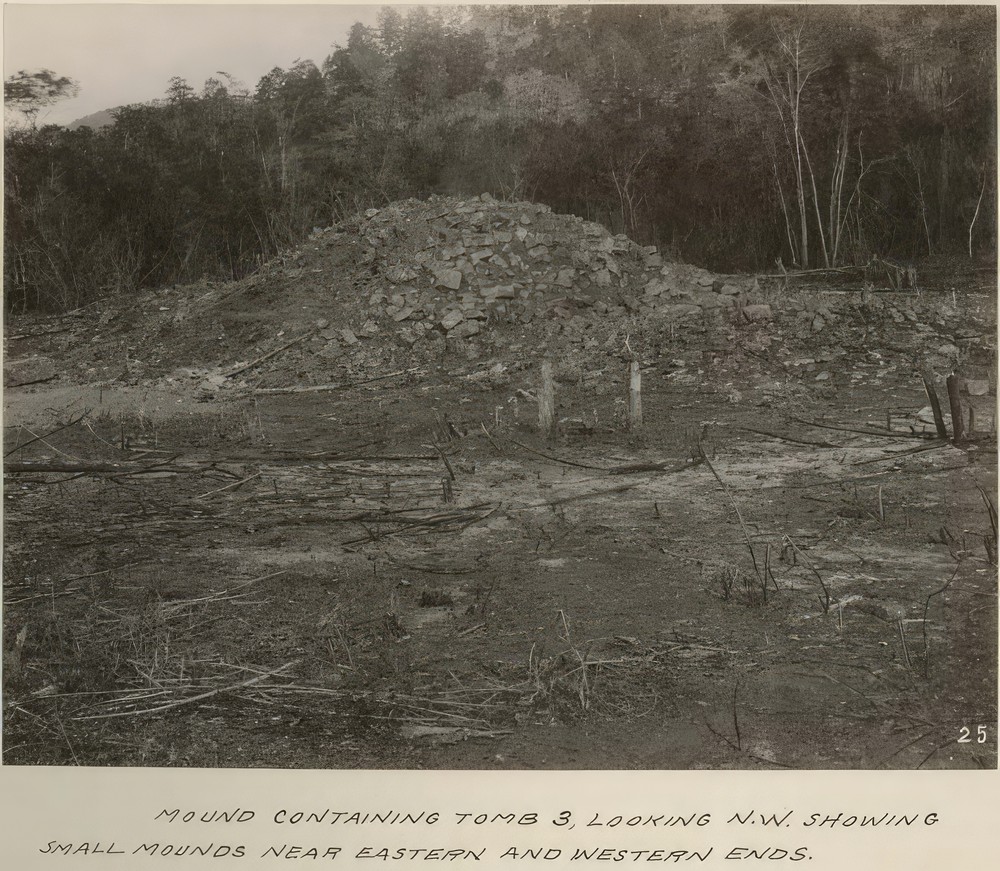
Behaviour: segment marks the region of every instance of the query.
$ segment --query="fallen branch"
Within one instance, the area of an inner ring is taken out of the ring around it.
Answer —
[[[737,429],[771,438],[795,444],[828,448],[841,448],[845,446],[822,441],[816,441],[791,437],[777,434],[762,430],[742,426]]]
[[[224,378],[231,378],[268,360],[276,356],[289,348],[314,335],[318,331],[314,328],[301,335],[295,339],[276,349],[261,356],[242,366],[237,369],[225,374]]]
[[[516,440],[509,436],[505,436],[507,440],[521,448],[549,460],[569,466],[598,471],[608,471],[607,467],[598,466],[566,460],[538,450]]]
[[[38,441],[42,441],[57,433],[70,428],[76,425],[89,415],[91,409],[85,409],[79,416],[65,424],[58,427],[42,435],[34,437],[23,443],[16,446],[8,452],[4,454],[5,458],[33,443]]]
[[[420,368],[410,368],[355,382],[337,383],[330,383],[318,385],[271,388],[256,388],[253,393],[260,395],[272,395],[322,392],[351,389],[360,386],[405,375],[419,373]]]
[[[863,428],[855,428],[832,425],[815,421],[811,421],[793,416],[791,419],[797,422],[810,426],[838,431],[868,435],[877,437],[894,439],[899,438],[915,438],[922,439],[935,438],[937,437],[918,433],[886,432]]]
[[[243,479],[200,495],[196,498],[201,499],[214,494],[237,488],[243,484],[260,477],[261,473],[259,472]]]

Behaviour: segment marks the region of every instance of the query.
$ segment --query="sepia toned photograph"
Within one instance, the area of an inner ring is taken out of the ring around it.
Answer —
[[[576,770],[997,770],[997,9],[980,5],[39,5],[4,5],[2,753],[5,766],[291,769]],[[904,808],[869,825],[897,825]]]

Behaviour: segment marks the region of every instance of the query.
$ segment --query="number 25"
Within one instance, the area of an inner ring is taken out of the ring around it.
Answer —
[[[969,727],[962,726],[960,730],[960,735],[956,742],[960,743],[971,743],[972,739]],[[982,744],[986,742],[988,733],[986,725],[978,725],[977,732],[976,743]]]

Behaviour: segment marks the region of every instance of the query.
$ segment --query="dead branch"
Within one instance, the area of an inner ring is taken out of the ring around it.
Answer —
[[[33,438],[17,446],[4,454],[5,458],[33,443],[39,441],[43,441],[48,438],[57,433],[70,428],[78,424],[89,415],[91,409],[85,409],[79,416],[65,424],[58,427],[42,435],[37,435]]]
[[[310,330],[282,346],[269,352],[234,370],[225,374],[225,378],[231,378],[268,360],[276,356],[291,347],[314,335],[318,331],[315,329]]]
[[[356,382],[330,383],[318,385],[271,388],[258,388],[254,390],[255,394],[266,395],[291,394],[345,390],[379,381],[422,372],[418,367],[393,372]],[[230,373],[229,377],[236,373]]]

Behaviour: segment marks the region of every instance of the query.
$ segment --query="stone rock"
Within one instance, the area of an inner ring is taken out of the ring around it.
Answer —
[[[675,304],[661,307],[656,312],[657,316],[666,320],[674,321],[700,314],[702,309],[697,305],[691,304]]]
[[[479,333],[481,328],[479,322],[475,320],[466,320],[452,328],[448,333],[449,338],[457,338],[461,339],[470,337]]]
[[[444,330],[450,331],[464,321],[465,317],[462,311],[453,310],[445,314],[441,321],[441,325]]]
[[[391,316],[395,322],[401,322],[411,317],[415,310],[412,306],[406,306]]]
[[[324,318],[320,318],[315,323],[315,327],[319,330],[323,330],[329,327],[329,320]]]
[[[354,332],[348,328],[340,330],[340,336],[343,342],[349,346],[358,344],[358,339]]]
[[[773,313],[770,304],[751,304],[743,307],[742,314],[745,319],[750,322],[756,322],[769,321],[773,319]]]
[[[977,396],[988,395],[990,387],[989,380],[983,379],[966,379],[963,385],[964,390],[968,395]]]
[[[554,283],[561,287],[568,288],[572,287],[576,276],[575,270],[568,268],[564,268],[559,271]]]
[[[732,283],[723,283],[718,292],[723,295],[728,295],[732,296],[740,294],[742,289],[740,286]]]
[[[4,361],[4,386],[14,387],[26,383],[50,379],[56,375],[58,370],[53,360],[47,357],[38,356],[12,360],[8,359]]]
[[[436,273],[435,280],[436,286],[442,287],[453,290],[457,290],[461,286],[463,274],[459,269],[446,269]]]
[[[937,350],[936,353],[942,356],[958,358],[960,352],[958,347],[951,343],[940,346]]]
[[[401,284],[416,279],[417,275],[415,271],[409,268],[399,265],[395,265],[386,269],[384,274],[388,281],[394,284]]]
[[[596,271],[593,275],[593,281],[598,287],[605,288],[610,287],[612,283],[611,274],[607,268]]]
[[[549,254],[549,250],[546,245],[539,244],[529,249],[528,254],[536,260]]]

